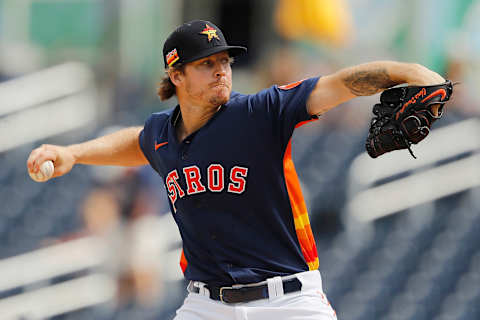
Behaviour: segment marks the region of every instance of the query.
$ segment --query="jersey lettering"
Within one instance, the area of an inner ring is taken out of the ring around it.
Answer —
[[[208,174],[208,189],[213,192],[221,192],[224,188],[224,168],[219,164],[211,164],[208,168],[207,170]]]
[[[231,181],[228,186],[228,192],[239,194],[240,194],[244,192],[246,187],[246,179],[248,171],[248,169],[243,167],[236,166],[231,169],[230,174],[230,181]]]
[[[227,192],[237,194],[242,194],[246,189],[248,170],[248,168],[237,166],[232,167],[230,171],[229,179],[227,182],[226,180],[224,167],[220,164],[210,164],[207,169],[207,186],[209,191],[218,193],[224,191],[227,183],[228,185]],[[199,167],[195,165],[183,168],[187,188],[186,193],[181,187],[178,180],[180,178],[176,169],[172,170],[166,177],[166,186],[169,198],[175,213],[176,209],[175,204],[178,198],[182,198],[186,195],[192,195],[207,191],[207,189],[203,183]]]
[[[190,195],[205,192],[206,190],[205,186],[201,183],[201,177],[200,170],[196,165],[188,167],[183,168],[183,170],[187,184],[187,194]]]
[[[178,190],[178,195],[181,199],[185,194],[184,192],[181,188],[177,181],[179,177],[177,170],[173,170],[167,175],[166,179],[166,183],[168,194],[168,196],[172,204],[173,209],[174,207],[174,212],[176,212],[175,201],[176,203],[177,197],[177,192]]]

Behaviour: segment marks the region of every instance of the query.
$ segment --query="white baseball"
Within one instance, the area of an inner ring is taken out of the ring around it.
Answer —
[[[40,170],[36,173],[29,171],[29,174],[32,179],[37,182],[44,182],[48,180],[53,176],[54,170],[54,166],[52,161],[49,160],[44,162],[40,165]]]

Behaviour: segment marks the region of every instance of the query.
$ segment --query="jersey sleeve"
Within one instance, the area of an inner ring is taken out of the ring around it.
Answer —
[[[264,112],[267,119],[271,121],[274,132],[281,140],[282,145],[286,146],[291,137],[296,126],[301,122],[310,120],[317,119],[317,116],[313,116],[308,113],[306,103],[311,93],[317,84],[319,77],[314,77],[283,86],[273,86],[252,96],[249,106],[252,113]]]
[[[139,144],[142,151],[152,167],[157,170],[154,159],[153,155],[155,151],[155,144],[153,130],[154,115],[150,115],[146,121],[143,129],[139,135]]]

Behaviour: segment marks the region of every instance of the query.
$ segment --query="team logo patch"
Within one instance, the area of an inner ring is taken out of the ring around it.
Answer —
[[[177,52],[176,48],[175,48],[166,55],[166,59],[167,63],[168,66],[172,66],[175,62],[179,60],[179,56]]]
[[[209,43],[213,38],[216,38],[217,40],[221,40],[220,39],[217,34],[217,30],[213,28],[207,24],[206,23],[206,28],[202,30],[203,31],[199,34],[206,35],[207,35]]]
[[[284,90],[288,90],[296,87],[301,84],[304,80],[301,80],[299,81],[285,85],[280,86],[277,88]]]

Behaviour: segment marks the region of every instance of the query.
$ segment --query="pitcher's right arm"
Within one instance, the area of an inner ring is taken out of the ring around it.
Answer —
[[[49,160],[53,161],[55,169],[53,177],[61,176],[69,172],[75,164],[100,165],[133,166],[146,165],[148,162],[141,149],[139,143],[139,135],[143,127],[132,127],[120,130],[111,134],[81,143],[67,146],[47,145],[43,145],[35,149],[31,152],[27,162],[27,167],[29,171],[38,172],[40,165],[45,161]]]

